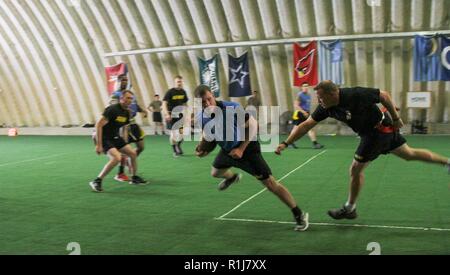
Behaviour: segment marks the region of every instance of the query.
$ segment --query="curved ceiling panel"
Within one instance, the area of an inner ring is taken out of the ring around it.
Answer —
[[[219,69],[223,98],[227,100],[228,54],[236,56],[249,51],[252,88],[261,92],[263,105],[280,105],[282,111],[291,109],[296,90],[292,85],[292,45],[282,45],[243,47],[111,57],[105,58],[105,53],[142,49],[242,41],[341,35],[440,30],[450,30],[450,0],[382,0],[378,1],[354,0],[1,0],[0,5],[0,55],[3,61],[0,70],[0,124],[20,126],[47,126],[78,125],[95,122],[108,101],[103,67],[120,62],[128,62],[132,75],[133,89],[142,105],[147,106],[155,94],[162,94],[171,86],[175,75],[183,75],[190,97],[198,81],[197,57],[206,58],[219,54],[221,60]],[[434,92],[434,108],[428,111],[428,120],[435,122],[448,121],[450,110],[450,82],[415,82],[412,78],[412,43],[410,39],[345,42],[345,85],[367,85],[390,90],[400,106],[405,107],[405,93],[409,91],[429,90]],[[416,111],[408,112],[403,108],[402,116],[412,118],[421,115]],[[245,99],[231,99],[243,103]],[[378,7],[367,3],[379,3]]]

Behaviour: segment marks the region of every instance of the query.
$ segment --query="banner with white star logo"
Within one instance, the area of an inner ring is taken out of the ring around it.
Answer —
[[[249,69],[248,58],[248,53],[246,53],[241,56],[236,58],[228,54],[229,60],[229,97],[243,97],[251,95],[251,90]]]
[[[220,86],[218,68],[218,59],[216,54],[214,57],[208,60],[204,60],[200,58],[198,58],[200,75],[200,84],[205,85],[209,86],[215,97],[219,97],[220,95]]]

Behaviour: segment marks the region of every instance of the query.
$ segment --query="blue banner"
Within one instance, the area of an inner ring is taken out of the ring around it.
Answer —
[[[344,84],[343,54],[342,44],[341,40],[336,40],[331,42],[321,41],[319,48],[319,77],[321,81],[326,80],[332,80],[335,84],[340,85]]]
[[[443,69],[441,75],[441,80],[446,81],[450,81],[450,37],[441,37],[441,45],[442,49],[441,54],[441,63],[443,67]]]
[[[209,86],[215,97],[219,97],[220,95],[220,86],[218,70],[218,59],[216,54],[214,57],[208,60],[204,60],[200,58],[198,58],[200,75],[200,84],[205,85]]]
[[[415,36],[414,59],[414,81],[450,81],[450,39],[440,35],[434,36]]]
[[[251,89],[248,58],[248,53],[246,53],[237,58],[229,55],[229,97],[243,97],[251,95]]]

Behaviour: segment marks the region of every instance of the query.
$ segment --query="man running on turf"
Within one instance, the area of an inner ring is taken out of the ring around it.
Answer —
[[[364,169],[381,154],[391,153],[403,159],[410,161],[415,160],[447,166],[450,174],[450,159],[444,157],[425,149],[416,149],[408,146],[404,137],[399,133],[399,129],[404,125],[394,105],[388,92],[377,89],[357,87],[353,88],[338,88],[332,81],[323,81],[314,88],[320,104],[312,115],[304,122],[297,127],[283,143],[278,146],[276,153],[280,154],[285,148],[303,136],[320,122],[329,116],[345,123],[362,138],[356,151],[353,162],[350,168],[350,181],[349,196],[347,201],[342,208],[329,210],[328,214],[335,219],[353,219],[357,218],[356,207],[356,201],[364,182]],[[377,107],[376,103],[381,103],[389,112],[384,113]]]
[[[138,113],[142,113],[144,118],[148,117],[147,116],[148,112],[138,105],[137,101],[135,95],[129,108],[131,111],[132,116],[130,122],[128,132],[128,138],[127,143],[136,143],[136,152],[138,157],[144,150],[144,140],[145,134],[141,127],[137,124],[135,118]],[[128,86],[128,79],[127,75],[121,75],[119,78],[120,87],[117,91],[112,94],[110,104],[115,104],[119,103],[120,98],[123,92]],[[120,162],[118,174],[113,178],[116,180],[122,182],[130,182],[129,177],[125,173],[124,169],[127,164],[128,160],[127,156],[122,156],[121,162]]]
[[[213,123],[211,116],[204,112],[213,110],[220,111],[223,115],[223,129],[212,129],[216,134],[223,133],[222,141],[216,140],[221,149],[214,161],[211,173],[213,177],[225,179],[217,186],[221,191],[227,189],[230,185],[239,181],[242,175],[233,173],[230,168],[235,167],[243,170],[250,174],[260,181],[274,194],[292,210],[296,223],[295,231],[305,231],[309,225],[308,219],[310,215],[301,211],[296,202],[288,190],[281,184],[276,181],[268,165],[262,156],[259,141],[253,141],[257,134],[257,123],[253,116],[246,115],[244,125],[239,125],[238,120],[234,114],[232,120],[227,120],[227,112],[234,112],[240,108],[239,104],[231,102],[217,101],[207,85],[199,85],[195,91],[195,97],[202,100],[202,110],[197,116],[197,121],[204,127],[208,127],[207,123]],[[202,157],[206,156],[209,152],[201,152],[196,152],[197,156]],[[240,139],[240,133],[247,132],[245,139]],[[203,135],[206,137],[205,129],[203,127]],[[231,140],[227,140],[228,135],[231,136]]]
[[[139,184],[147,182],[138,176],[137,175],[137,152],[129,145],[125,141],[120,135],[120,129],[124,127],[124,136],[127,140],[128,132],[126,126],[130,123],[131,115],[129,108],[133,100],[133,93],[127,90],[122,93],[120,100],[120,103],[111,105],[105,109],[101,118],[96,125],[96,153],[99,154],[103,153],[107,154],[110,160],[104,167],[96,179],[89,183],[94,192],[103,192],[102,180],[121,160],[123,154],[127,155],[131,160],[132,165],[131,169],[132,175],[132,184]]]
[[[170,143],[173,149],[173,153],[174,157],[178,157],[184,155],[181,145],[183,141],[183,127],[176,128],[177,125],[182,125],[185,119],[183,114],[176,115],[172,113],[176,107],[181,106],[186,106],[188,101],[188,97],[186,92],[183,88],[183,84],[184,85],[182,76],[175,76],[175,87],[167,91],[163,99],[163,110],[167,124],[167,127],[170,131]]]

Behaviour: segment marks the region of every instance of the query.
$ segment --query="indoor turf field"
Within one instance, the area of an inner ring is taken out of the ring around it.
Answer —
[[[68,254],[67,245],[73,241],[80,244],[82,254],[203,254],[369,254],[367,247],[370,242],[379,242],[382,254],[450,254],[450,177],[442,167],[416,162],[408,163],[393,156],[382,156],[366,170],[366,184],[358,204],[359,219],[352,221],[334,221],[325,214],[328,209],[342,206],[346,199],[348,179],[348,169],[358,142],[357,137],[319,137],[319,141],[326,145],[326,150],[312,150],[306,138],[297,143],[301,148],[287,150],[281,157],[271,153],[264,154],[275,176],[282,181],[298,201],[300,207],[310,213],[311,228],[306,232],[294,232],[291,212],[270,192],[260,192],[264,188],[254,179],[245,173],[241,182],[223,192],[216,191],[217,180],[210,176],[211,155],[203,159],[193,156],[195,142],[185,142],[184,147],[186,156],[174,160],[166,137],[146,137],[146,149],[139,159],[139,173],[151,183],[144,186],[134,186],[114,181],[112,172],[104,181],[105,192],[100,194],[92,192],[88,185],[106,162],[106,156],[96,156],[90,137],[56,137],[20,136],[15,138],[0,137],[0,254]],[[410,146],[427,148],[450,157],[449,136],[408,136]]]

